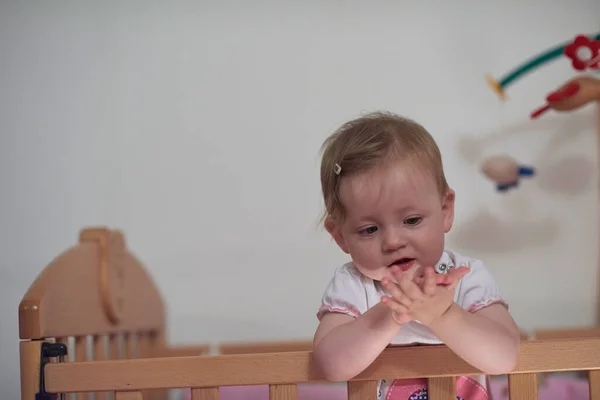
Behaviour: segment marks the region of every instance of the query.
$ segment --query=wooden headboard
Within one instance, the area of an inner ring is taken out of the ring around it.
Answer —
[[[46,267],[28,289],[19,306],[19,334],[21,339],[34,339],[107,334],[126,332],[152,332],[159,335],[164,333],[165,315],[162,299],[152,279],[140,262],[128,251],[123,235],[118,231],[114,231],[104,228],[83,229],[80,233],[79,243],[60,254]]]
[[[128,359],[163,356],[166,351],[165,334],[165,313],[163,301],[155,284],[140,262],[129,252],[122,233],[104,228],[91,228],[81,230],[78,243],[62,253],[46,266],[26,292],[19,306],[19,328],[21,359],[21,389],[26,398],[34,398],[39,385],[39,370],[28,367],[37,364],[23,360],[39,359],[41,341],[53,341],[67,344],[69,359],[74,361]]]

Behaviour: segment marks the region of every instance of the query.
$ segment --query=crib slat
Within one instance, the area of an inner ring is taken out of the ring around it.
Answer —
[[[75,350],[74,351],[73,341],[71,341],[70,337],[66,336],[67,337],[56,337],[55,340],[56,343],[62,343],[66,345],[67,347],[67,355],[65,358],[65,362],[70,362],[75,361],[75,359],[73,355]],[[76,400],[76,394],[74,393],[67,393],[69,394],[65,394],[65,399],[68,400]]]
[[[94,348],[93,353],[93,359],[97,361],[102,361],[107,359],[106,352],[106,336],[96,335],[93,338],[93,344]],[[110,400],[112,397],[110,392],[95,392],[95,400]]]
[[[61,343],[67,346],[67,349],[68,353],[66,358],[65,356],[65,362],[69,362],[71,360],[70,358],[72,354],[72,349],[70,345],[68,337],[56,337],[55,339],[55,343]]]
[[[138,332],[136,339],[136,350],[138,358],[151,358],[160,355],[158,350],[156,347],[157,337],[156,332],[150,331],[145,331],[141,332]],[[161,389],[155,389],[151,390],[144,390],[143,392],[145,400],[164,400],[168,399],[168,391]]]
[[[116,360],[120,359],[119,338],[119,334],[114,333],[107,336],[108,343],[108,360]],[[109,393],[107,399],[110,400],[116,399],[116,393]]]
[[[141,358],[146,358],[150,357],[150,353],[151,349],[150,344],[150,339],[148,335],[144,332],[137,334],[137,343],[138,357]]]
[[[427,390],[428,394],[428,399],[433,400],[456,400],[456,377],[440,377],[438,378],[428,378],[428,386]]]
[[[125,358],[128,359],[133,359],[137,358],[137,353],[136,349],[137,339],[136,335],[132,333],[127,333],[124,339],[125,343]]]
[[[153,331],[148,332],[148,344],[149,348],[147,357],[160,357],[160,355],[164,349],[164,336],[161,332]],[[151,390],[147,395],[148,400],[168,400],[168,391],[164,389]]]
[[[37,393],[39,389],[40,377],[40,370],[39,366],[41,361],[41,354],[40,354],[43,341],[37,340],[20,341],[20,378],[21,398],[22,400],[31,399],[35,399]]]
[[[112,334],[108,336],[109,348],[108,350],[109,356],[108,356],[110,360],[117,360],[121,358],[120,356],[119,347],[119,336],[116,334]]]
[[[589,371],[588,370],[589,388],[590,400],[600,400],[600,370],[593,370]]]
[[[192,388],[191,393],[191,400],[219,400],[219,388]]]
[[[369,381],[352,381],[348,382],[347,386],[348,390],[348,400],[377,400],[378,382],[379,381],[373,380]]]
[[[84,336],[75,336],[75,360],[78,362],[86,361],[87,357],[87,338]],[[89,397],[87,393],[81,393],[81,392],[76,395],[77,400],[88,400]]]
[[[122,391],[120,392],[115,392],[115,399],[118,400],[143,400],[142,392],[138,391]]]
[[[151,356],[150,351],[150,338],[147,332],[139,332],[136,334],[137,348],[137,354],[140,359],[144,358],[148,358]],[[151,400],[156,400],[152,398],[151,391],[145,389],[143,392],[145,398]]]
[[[296,384],[276,384],[274,385],[269,385],[269,400],[297,400],[297,388]]]
[[[526,373],[524,374],[509,374],[508,378],[509,400],[523,400],[538,399],[537,373]]]

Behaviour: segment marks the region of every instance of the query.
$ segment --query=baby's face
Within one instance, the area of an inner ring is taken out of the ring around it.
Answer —
[[[424,266],[434,266],[439,260],[444,249],[444,236],[452,226],[454,210],[454,194],[451,190],[443,196],[440,195],[434,177],[428,169],[420,168],[408,161],[399,161],[363,173],[344,178],[340,184],[339,195],[346,212],[346,219],[340,224],[333,223],[329,229],[339,246],[350,255],[357,268],[365,275],[379,281],[385,276],[393,278],[390,272],[391,265],[397,265],[412,278],[423,273]]]

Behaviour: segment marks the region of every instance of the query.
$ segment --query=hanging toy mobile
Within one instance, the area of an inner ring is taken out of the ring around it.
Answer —
[[[490,77],[486,77],[488,83],[501,100],[506,100],[505,90],[520,77],[549,62],[559,57],[563,54],[569,58],[574,69],[578,71],[592,70],[600,71],[600,33],[591,36],[579,35],[571,42],[564,43],[548,50],[511,71],[498,81]],[[531,120],[538,118],[550,109],[566,112],[575,110],[593,101],[600,101],[600,79],[589,76],[578,76],[565,83],[558,89],[546,96],[546,104],[533,111],[530,115]],[[507,156],[496,156],[486,160],[481,167],[484,175],[495,183],[498,191],[505,192],[512,188],[517,188],[521,177],[531,177],[536,174],[533,167],[520,165],[513,159]]]
[[[589,68],[591,70],[600,70],[600,33],[595,38],[591,39],[583,35],[578,35],[573,42],[564,48],[564,53],[571,59],[573,68],[578,71],[584,71]],[[558,90],[550,94],[547,98],[548,103],[533,111],[530,116],[533,119],[537,118],[547,111],[551,108],[551,104],[572,96],[578,92],[579,88],[577,84],[573,83],[564,86]]]
[[[486,78],[488,84],[501,100],[506,100],[506,89],[520,78],[545,64],[555,60],[564,55],[568,57],[571,61],[573,68],[578,71],[582,71],[587,68],[596,69],[600,68],[600,32],[592,35],[577,35],[573,41],[563,43],[547,50],[527,61],[510,71],[501,78],[497,80],[489,75]]]

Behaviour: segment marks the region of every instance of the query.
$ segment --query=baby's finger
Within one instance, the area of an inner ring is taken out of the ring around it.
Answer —
[[[461,280],[464,275],[464,273],[460,274],[455,277],[454,276],[454,281],[445,286],[448,288],[446,289],[453,291],[457,287]]]
[[[451,271],[453,280],[459,282],[466,274],[470,272],[470,268],[465,266],[459,266],[461,267],[456,268]]]
[[[425,279],[423,287],[423,292],[426,294],[424,295],[433,296],[435,293],[437,282],[437,278],[433,268],[429,267],[427,267],[424,272],[425,274]]]
[[[470,270],[470,268],[466,266],[460,266],[456,268],[455,268],[450,272],[452,272],[459,277],[461,277],[468,273]]]
[[[443,285],[450,285],[456,282],[460,281],[465,274],[469,272],[469,268],[464,266],[459,266],[461,267],[451,269],[446,275],[442,275],[444,278]]]
[[[382,279],[382,284],[392,299],[400,304],[401,304],[408,308],[412,307],[412,302],[410,298],[404,294],[397,284],[386,278]]]
[[[403,305],[399,303],[389,296],[385,295],[381,297],[381,302],[387,306],[392,312],[394,312],[398,315],[404,314],[408,314],[408,309]]]
[[[398,284],[400,288],[404,295],[408,297],[412,301],[414,301],[422,298],[423,293],[420,287],[412,280],[404,278],[405,279],[400,280]]]
[[[413,282],[417,285],[420,286],[424,283],[425,279],[424,276],[417,276],[413,278]]]
[[[390,270],[391,273],[394,277],[397,283],[398,282],[399,282],[407,276],[407,272],[402,271],[398,266],[392,266]]]
[[[434,274],[435,276],[435,281],[437,285],[446,285],[450,284],[453,280],[452,277],[448,277],[448,275],[440,274]],[[415,277],[413,281],[418,285],[421,286],[425,282],[425,278],[423,277]]]

